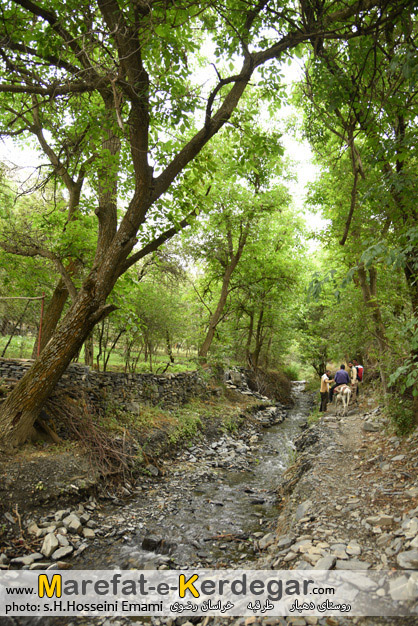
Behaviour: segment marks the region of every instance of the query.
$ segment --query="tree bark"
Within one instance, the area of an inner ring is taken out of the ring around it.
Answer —
[[[39,358],[33,366],[15,387],[4,402],[0,416],[0,431],[2,435],[2,444],[11,447],[21,444],[26,440],[30,433],[34,422],[38,416],[44,404],[74,356],[81,347],[96,323],[111,311],[113,307],[105,305],[105,297],[99,298],[93,298],[90,290],[83,288],[79,293],[73,305],[66,315],[54,334],[54,338],[45,347]]]
[[[216,328],[219,322],[226,303],[229,291],[229,286],[232,275],[240,259],[249,234],[252,217],[241,227],[241,230],[236,252],[234,254],[232,233],[229,229],[226,234],[227,238],[229,263],[225,265],[225,269],[222,281],[221,294],[215,311],[210,317],[208,330],[204,342],[199,350],[198,355],[201,359],[205,359],[212,343],[215,333]]]
[[[198,354],[199,358],[206,358],[214,337],[217,324],[218,324],[226,303],[229,291],[229,285],[232,274],[236,266],[238,261],[233,261],[227,268],[223,277],[222,283],[221,294],[216,308],[209,321],[209,327],[204,342],[203,342]]]
[[[68,291],[62,278],[61,278],[56,286],[50,301],[45,311],[42,326],[42,332],[40,346],[40,351],[42,351],[51,338],[54,331],[60,319],[66,302],[68,298]],[[38,348],[38,338],[36,338],[34,344],[32,354],[32,358],[36,360]]]
[[[93,333],[91,333],[86,339],[84,345],[84,359],[85,365],[86,365],[92,368],[94,363],[94,348]]]
[[[385,366],[385,355],[388,343],[387,341],[384,323],[378,301],[376,295],[377,291],[376,287],[377,283],[377,270],[373,267],[369,269],[369,280],[367,280],[367,275],[364,266],[360,265],[358,268],[358,274],[364,302],[369,309],[374,323],[374,330],[379,352],[379,367],[383,390],[386,395],[388,386],[387,381],[387,376]]]

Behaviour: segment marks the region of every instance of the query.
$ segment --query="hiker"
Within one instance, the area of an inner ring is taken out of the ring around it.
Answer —
[[[336,373],[334,379],[334,385],[330,388],[329,395],[329,401],[332,402],[333,400],[333,395],[335,388],[341,385],[345,384],[350,385],[350,377],[345,369],[345,365],[341,364],[339,369]]]
[[[331,374],[331,370],[326,370],[324,374],[321,377],[321,385],[320,389],[321,401],[319,412],[324,412],[327,410],[327,406],[329,394],[329,388],[330,382],[334,382],[330,378]]]
[[[364,371],[364,367],[360,364],[359,363],[357,359],[353,359],[353,363],[357,373],[357,377],[356,379],[357,383],[356,396],[357,398],[359,394],[359,383],[361,383],[363,379]]]
[[[352,360],[348,364],[349,371],[350,375],[352,391],[353,391],[353,395],[357,403],[358,389],[358,375],[357,370]]]

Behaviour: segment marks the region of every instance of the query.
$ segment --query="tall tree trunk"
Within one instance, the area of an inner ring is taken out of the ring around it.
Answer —
[[[387,391],[387,377],[385,365],[385,356],[388,344],[386,336],[385,328],[381,312],[377,298],[377,291],[376,287],[377,281],[377,273],[376,268],[372,267],[368,270],[369,276],[368,281],[366,271],[363,265],[359,265],[358,270],[358,274],[364,302],[370,311],[374,324],[374,333],[377,341],[379,354],[379,367],[383,390],[386,395]]]
[[[109,313],[114,307],[105,305],[105,293],[101,298],[92,296],[91,290],[82,287],[74,303],[56,330],[52,339],[46,346],[38,359],[5,400],[0,416],[0,429],[2,444],[9,448],[22,443],[29,437],[34,422],[38,416],[44,404],[74,356],[81,347],[97,322]]]
[[[166,339],[167,353],[169,357],[171,363],[174,363],[174,359],[172,347],[171,343],[170,336],[168,329],[166,331]]]
[[[253,335],[254,317],[254,315],[252,311],[249,314],[250,321],[248,329],[246,345],[245,351],[246,359],[250,366],[252,366],[251,351],[251,343]]]
[[[259,360],[262,344],[264,338],[262,334],[262,323],[264,315],[264,309],[261,309],[258,319],[256,332],[255,339],[255,348],[252,354],[252,359],[254,367],[258,367]]]
[[[210,317],[208,330],[204,341],[199,351],[198,356],[202,358],[206,358],[214,337],[217,324],[218,324],[226,303],[229,290],[229,285],[231,276],[236,264],[230,264],[227,268],[223,278],[220,298],[219,299],[218,304],[214,312]]]
[[[94,344],[93,333],[91,333],[86,339],[84,345],[84,359],[85,365],[86,365],[92,368],[94,363]]]

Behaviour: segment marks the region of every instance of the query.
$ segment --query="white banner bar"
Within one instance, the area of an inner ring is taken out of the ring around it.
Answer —
[[[155,571],[114,570],[34,571],[21,570],[0,572],[0,616],[50,616],[54,615],[121,616],[155,615],[175,617],[181,615],[240,616],[264,615],[269,616],[301,615],[322,616],[332,615],[367,616],[397,616],[418,615],[418,571],[393,571],[243,570],[197,570],[177,571],[173,570]]]

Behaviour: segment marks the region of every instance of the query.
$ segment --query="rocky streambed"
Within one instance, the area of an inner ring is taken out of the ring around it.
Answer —
[[[0,568],[50,569],[67,568],[88,569],[131,568],[223,567],[247,563],[255,559],[265,546],[276,517],[276,489],[282,474],[294,452],[293,442],[306,422],[310,401],[301,384],[294,384],[294,406],[285,408],[281,405],[261,406],[241,433],[225,433],[215,441],[192,444],[172,459],[148,466],[147,473],[134,489],[132,496],[123,501],[109,495],[109,500],[101,503],[93,497],[73,507],[51,511],[37,519],[26,520],[25,535],[32,538],[32,550],[21,550],[22,554],[11,558],[3,552],[0,563]],[[250,393],[248,389],[242,388],[243,393]]]

